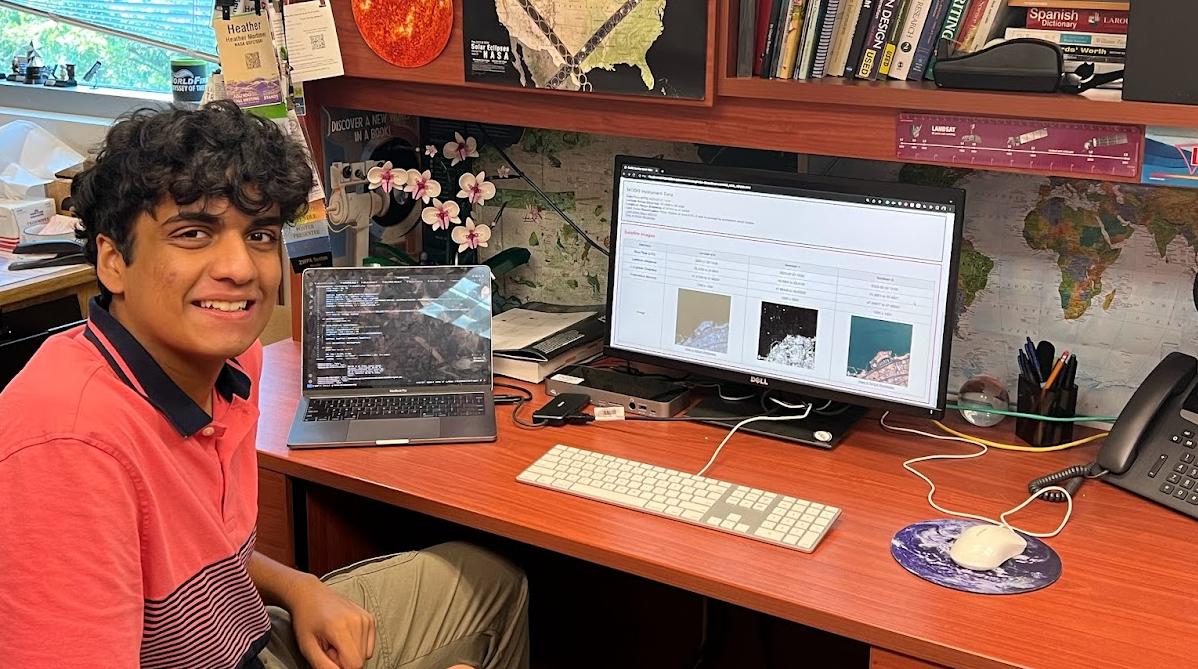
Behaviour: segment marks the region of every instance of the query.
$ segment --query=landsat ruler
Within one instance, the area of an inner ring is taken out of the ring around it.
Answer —
[[[900,113],[896,126],[896,157],[901,160],[969,166],[1003,168],[1094,176],[1138,177],[1144,140],[1143,128],[1138,126],[1029,119],[1001,118],[943,114]]]

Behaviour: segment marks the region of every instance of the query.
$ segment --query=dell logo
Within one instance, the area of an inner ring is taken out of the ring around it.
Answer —
[[[764,378],[755,376],[750,376],[749,381],[750,383],[764,386],[768,386],[768,380]]]

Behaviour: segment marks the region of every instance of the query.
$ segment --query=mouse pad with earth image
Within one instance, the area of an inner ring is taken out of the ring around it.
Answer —
[[[942,586],[962,591],[983,594],[1018,594],[1044,588],[1058,580],[1062,571],[1062,563],[1057,553],[1040,539],[1019,533],[1028,543],[1024,552],[990,571],[974,571],[957,565],[950,556],[950,548],[964,529],[981,523],[977,521],[958,519],[937,519],[912,524],[900,530],[891,541],[891,554],[901,566],[919,577]]]

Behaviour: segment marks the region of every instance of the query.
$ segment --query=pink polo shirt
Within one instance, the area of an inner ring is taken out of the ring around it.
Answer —
[[[93,300],[87,325],[50,338],[0,396],[0,665],[20,668],[255,667],[269,636],[270,620],[246,569],[255,541],[257,482],[255,442],[262,354],[260,343],[224,366],[215,388],[211,417],[176,386],[129,332]]]

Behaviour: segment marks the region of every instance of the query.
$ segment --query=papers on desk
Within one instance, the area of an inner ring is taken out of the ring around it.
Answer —
[[[595,314],[593,311],[555,313],[513,308],[493,317],[492,329],[493,333],[492,346],[496,356],[526,348],[537,342],[563,331]]]
[[[32,260],[51,257],[51,255],[29,255],[23,254],[18,257],[9,252],[0,250],[0,288],[6,285],[24,281],[44,275],[51,274],[74,268],[68,267],[57,267],[41,268],[12,271],[8,269],[10,263],[16,260]]]
[[[515,308],[494,316],[492,323],[493,366],[496,374],[531,382],[540,382],[548,375],[566,366],[584,361],[601,353],[605,343],[607,329],[604,317],[594,311],[568,312],[546,312]]]

